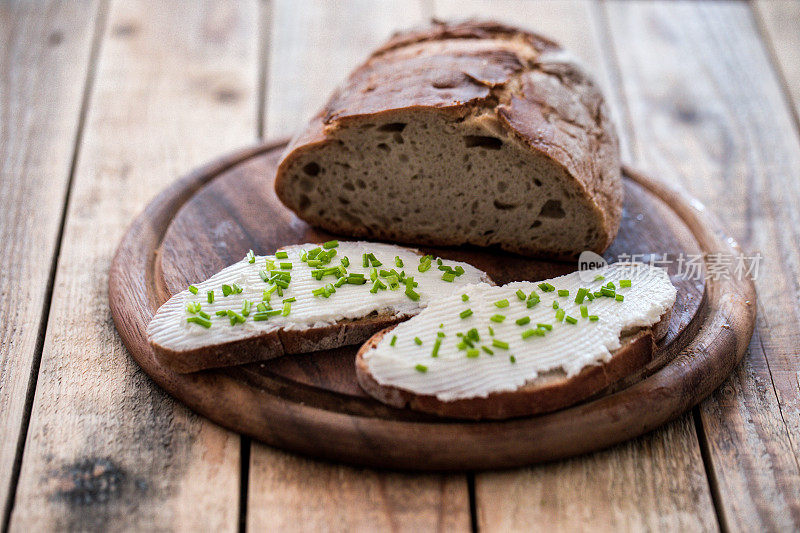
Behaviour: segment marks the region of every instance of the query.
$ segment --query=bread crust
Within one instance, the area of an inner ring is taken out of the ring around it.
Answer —
[[[673,310],[669,309],[660,317],[659,322],[652,326],[623,334],[622,345],[608,361],[586,367],[575,376],[567,377],[561,372],[552,372],[540,376],[514,391],[490,394],[485,398],[474,398],[443,402],[433,395],[421,395],[392,386],[381,385],[370,374],[364,354],[375,346],[394,326],[377,333],[362,346],[356,357],[357,378],[362,389],[374,398],[393,407],[410,409],[444,417],[479,420],[488,419],[503,419],[540,414],[557,410],[587,399],[648,364],[653,358],[656,342],[666,334]]]
[[[318,147],[335,141],[336,132],[355,121],[401,120],[402,112],[418,110],[450,115],[455,119],[478,114],[489,129],[496,129],[528,150],[539,154],[555,164],[573,181],[578,193],[576,198],[597,222],[599,237],[591,249],[602,254],[616,235],[621,218],[622,194],[618,141],[601,94],[582,68],[555,43],[539,35],[495,22],[468,21],[460,23],[435,22],[432,26],[395,35],[355,70],[299,135],[290,143],[278,168],[275,183],[276,194],[287,206],[308,222],[335,232],[373,238],[409,241],[392,229],[357,227],[309,212],[305,213],[292,199],[290,169],[296,160]],[[412,238],[409,242],[432,245],[462,245],[443,236],[434,240]],[[538,255],[529,249],[500,244],[505,250],[527,255]],[[582,250],[575,250],[558,257],[573,257]]]

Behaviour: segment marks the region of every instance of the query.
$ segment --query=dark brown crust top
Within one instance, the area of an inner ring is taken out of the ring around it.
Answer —
[[[547,156],[573,177],[590,211],[594,213],[602,228],[601,242],[594,249],[601,253],[615,237],[621,216],[622,194],[618,141],[601,93],[579,65],[554,42],[536,34],[494,22],[469,21],[458,23],[435,22],[431,26],[394,35],[353,72],[306,128],[287,148],[286,155],[279,166],[275,184],[279,197],[283,200],[284,177],[293,159],[316,145],[330,141],[335,131],[353,119],[373,117],[406,109],[435,109],[458,117],[479,113],[526,146]]]

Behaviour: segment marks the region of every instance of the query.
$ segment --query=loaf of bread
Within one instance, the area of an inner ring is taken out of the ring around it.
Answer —
[[[617,234],[621,214],[622,196],[618,142],[601,94],[587,75],[556,43],[533,33],[495,23],[472,21],[458,24],[434,23],[431,27],[396,35],[355,69],[300,135],[291,142],[277,171],[275,186],[278,197],[303,220],[337,234],[427,245],[462,245],[493,246],[524,255],[569,258],[584,250],[603,252]]]

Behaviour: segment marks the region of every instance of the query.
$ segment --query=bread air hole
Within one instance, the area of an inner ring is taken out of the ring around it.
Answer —
[[[506,210],[513,209],[519,206],[519,204],[514,204],[504,203],[496,199],[493,202],[494,207],[499,210]]]
[[[377,128],[378,131],[387,132],[402,132],[408,124],[405,123],[397,122],[395,123],[388,123],[381,126]]]
[[[546,202],[542,207],[539,214],[539,217],[559,219],[564,218],[566,214],[561,205],[560,201],[551,199]]]
[[[468,135],[464,137],[465,146],[468,148],[481,147],[492,150],[501,150],[503,143],[499,138],[488,136],[480,136]]]
[[[302,170],[306,174],[310,176],[316,176],[320,173],[321,169],[320,165],[315,162],[310,162],[303,166]]]

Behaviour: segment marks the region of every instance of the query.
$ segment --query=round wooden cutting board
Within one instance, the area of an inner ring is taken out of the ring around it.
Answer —
[[[332,237],[305,224],[280,204],[271,188],[274,171],[284,145],[280,143],[245,149],[198,170],[162,192],[133,223],[119,246],[111,268],[109,284],[110,305],[116,327],[134,359],[155,382],[196,411],[226,427],[278,447],[317,457],[370,466],[422,470],[454,470],[508,467],[565,457],[606,447],[654,429],[689,409],[718,387],[742,357],[751,336],[755,317],[755,292],[751,281],[726,277],[704,280],[702,275],[681,276],[679,258],[740,254],[737,244],[725,236],[700,203],[684,197],[663,184],[626,168],[625,172],[625,208],[620,232],[605,257],[613,260],[624,254],[646,254],[636,259],[668,256],[670,273],[679,291],[670,327],[650,365],[587,402],[547,415],[490,422],[467,422],[439,418],[384,406],[363,393],[356,382],[354,364],[355,347],[277,359],[261,363],[184,375],[171,372],[156,360],[145,338],[146,325],[158,307],[172,295],[241,259],[250,248],[257,254],[268,254],[287,244],[325,241]],[[445,258],[470,262],[488,273],[499,284],[515,280],[537,280],[571,272],[577,265],[526,259],[495,251],[460,249],[430,249]]]

